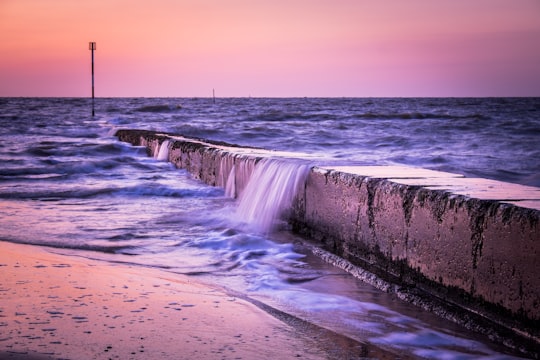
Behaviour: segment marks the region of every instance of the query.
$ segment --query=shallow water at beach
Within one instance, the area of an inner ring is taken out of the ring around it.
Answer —
[[[368,285],[311,254],[301,240],[288,232],[285,224],[275,232],[260,231],[244,217],[237,200],[227,196],[224,189],[207,186],[191,178],[187,172],[147,155],[145,150],[118,141],[113,135],[117,129],[126,128],[157,130],[269,149],[307,153],[321,161],[348,164],[404,164],[536,186],[540,186],[540,99],[217,99],[215,104],[209,99],[96,99],[96,117],[90,116],[91,104],[88,99],[0,99],[0,122],[2,138],[0,145],[0,240],[50,246],[67,254],[154,267],[188,275],[235,291],[293,315],[353,338],[417,357],[458,359],[469,358],[503,358],[504,349],[484,338],[403,302]]]

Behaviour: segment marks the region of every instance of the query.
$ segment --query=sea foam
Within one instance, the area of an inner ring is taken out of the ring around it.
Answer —
[[[283,214],[290,209],[293,201],[299,190],[303,187],[310,168],[310,164],[299,163],[292,161],[285,161],[281,159],[262,159],[256,166],[250,178],[244,191],[240,194],[238,208],[236,214],[240,220],[253,226],[259,231],[266,233],[270,232],[275,228]]]

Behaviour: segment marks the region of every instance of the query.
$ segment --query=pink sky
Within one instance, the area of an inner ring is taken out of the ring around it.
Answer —
[[[212,89],[216,88],[216,96],[251,96],[256,97],[325,96],[540,96],[540,0],[196,0],[0,0],[0,96],[91,96],[90,52],[88,41],[98,42],[95,57],[96,97],[123,96],[169,97],[212,96]]]

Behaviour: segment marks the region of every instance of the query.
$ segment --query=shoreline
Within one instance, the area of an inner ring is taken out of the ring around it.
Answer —
[[[386,281],[407,289],[420,289],[421,293],[438,300],[462,314],[461,318],[468,322],[471,316],[495,331],[497,339],[508,339],[519,348],[538,348],[538,309],[536,305],[540,283],[537,275],[539,268],[534,258],[538,245],[540,206],[540,188],[519,185],[479,178],[467,178],[462,175],[405,166],[354,166],[314,165],[308,173],[304,187],[295,195],[286,219],[296,234],[315,241],[322,248]],[[225,188],[238,195],[246,188],[257,163],[273,157],[273,151],[256,149],[169,133],[131,129],[116,131],[119,140],[146,148],[147,154],[170,162],[177,168],[186,169],[194,178],[212,186]],[[451,321],[455,316],[445,317]]]
[[[378,348],[359,343],[268,307],[208,285],[200,283],[184,275],[174,274],[158,269],[112,263],[53,253],[40,246],[18,244],[0,241],[0,350],[0,358],[33,360],[56,359],[141,359],[145,358],[176,359],[253,359],[261,357],[287,359],[336,359],[344,356],[390,358],[396,356]]]

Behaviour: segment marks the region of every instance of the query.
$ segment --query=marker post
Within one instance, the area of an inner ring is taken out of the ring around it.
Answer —
[[[96,42],[89,42],[89,50],[91,50],[91,63],[92,83],[92,116],[96,115],[95,114],[94,105],[94,50],[96,50]]]

